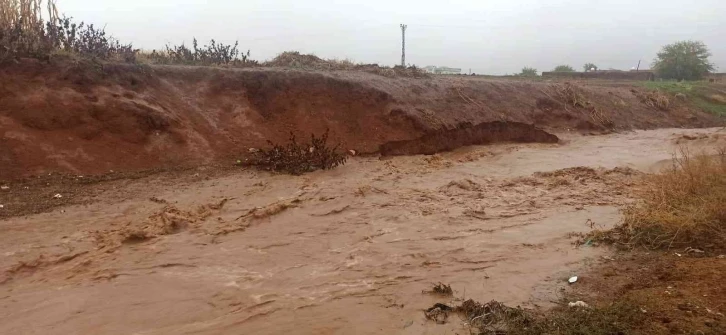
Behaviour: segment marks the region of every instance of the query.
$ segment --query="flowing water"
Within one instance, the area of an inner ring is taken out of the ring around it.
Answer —
[[[435,303],[469,298],[484,302],[494,299],[511,305],[548,306],[567,284],[565,280],[608,251],[603,248],[575,247],[573,233],[611,226],[619,221],[619,208],[631,202],[629,192],[637,183],[638,175],[665,166],[679,146],[688,145],[694,150],[725,142],[726,131],[719,129],[665,129],[586,137],[564,134],[562,144],[544,144],[476,146],[434,156],[356,157],[343,167],[297,177],[250,171],[178,184],[155,184],[151,178],[127,181],[127,187],[139,189],[136,197],[122,201],[101,195],[94,204],[61,208],[49,213],[0,220],[0,265],[4,270],[0,292],[0,334],[363,334],[382,333],[419,334],[466,333],[462,319],[454,318],[442,326],[425,319],[423,310]],[[426,293],[436,283],[451,284],[455,294],[448,297]]]

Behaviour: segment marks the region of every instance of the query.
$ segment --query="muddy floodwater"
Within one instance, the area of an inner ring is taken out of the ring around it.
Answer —
[[[697,151],[725,141],[724,129],[664,129],[597,136],[560,135],[561,144],[545,144],[474,146],[432,156],[356,157],[340,168],[299,176],[275,175],[249,170],[207,179],[202,169],[196,182],[154,184],[154,176],[125,182],[124,187],[139,193],[124,201],[102,194],[89,205],[55,208],[53,212],[8,218],[0,221],[0,281],[0,334],[440,334],[467,331],[460,319],[439,325],[425,319],[422,311],[434,303],[463,298],[533,307],[551,305],[568,278],[608,252],[605,248],[575,247],[573,234],[618,223],[620,208],[632,201],[628,195],[640,174],[668,166],[669,159],[680,146]],[[453,286],[453,298],[424,293],[438,281]]]

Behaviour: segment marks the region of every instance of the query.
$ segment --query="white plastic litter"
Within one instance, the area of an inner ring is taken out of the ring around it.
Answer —
[[[567,305],[571,308],[574,307],[579,307],[586,308],[590,306],[586,303],[582,301],[577,301],[575,302],[571,302]]]
[[[699,249],[689,247],[685,249],[686,254],[687,253],[704,253],[704,251]]]
[[[4,208],[4,205],[0,204],[0,209]]]
[[[60,194],[55,194],[53,197],[57,199],[63,198],[62,197],[62,195]]]
[[[572,276],[574,277],[570,277],[568,280],[569,283],[572,284],[576,282],[577,282],[578,278],[577,276]]]
[[[7,190],[11,187],[4,185],[2,185],[1,187],[0,185],[0,189],[3,190]]]

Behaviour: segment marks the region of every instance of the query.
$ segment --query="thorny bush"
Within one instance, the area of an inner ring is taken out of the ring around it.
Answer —
[[[238,48],[238,41],[233,45],[228,45],[219,43],[212,39],[209,44],[199,48],[198,41],[194,37],[191,49],[183,44],[178,46],[174,46],[166,45],[165,50],[159,51],[154,50],[147,55],[151,62],[159,64],[203,65],[232,65],[236,66],[251,65],[255,65],[258,63],[249,58],[250,54],[249,50],[245,53],[241,53]]]
[[[301,144],[297,142],[296,138],[292,132],[289,141],[286,145],[275,144],[270,141],[267,142],[273,147],[267,150],[261,150],[255,153],[249,162],[250,164],[266,170],[273,171],[283,172],[296,175],[320,169],[326,170],[331,169],[344,164],[347,160],[347,155],[343,153],[338,153],[339,144],[331,147],[327,143],[329,136],[329,130],[327,130],[321,137],[317,137],[312,133],[310,143]]]

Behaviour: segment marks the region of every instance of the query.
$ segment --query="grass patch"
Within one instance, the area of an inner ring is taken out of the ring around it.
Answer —
[[[692,102],[698,108],[704,111],[717,115],[726,116],[726,91],[722,90],[719,86],[703,82],[699,82],[651,81],[639,83],[641,86],[653,90],[662,91],[667,93],[672,96],[680,94],[685,95],[686,99]]]
[[[722,148],[714,155],[703,154],[693,155],[684,149],[674,157],[672,166],[660,173],[645,177],[644,184],[638,195],[641,201],[625,209],[623,223],[609,231],[593,231],[587,238],[597,241],[633,247],[645,247],[651,249],[663,249],[692,247],[707,250],[722,250],[726,248],[726,148]]]

